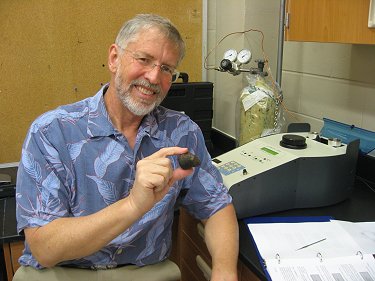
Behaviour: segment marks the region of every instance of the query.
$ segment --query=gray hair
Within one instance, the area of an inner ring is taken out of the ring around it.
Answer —
[[[134,42],[141,31],[154,27],[158,28],[171,42],[175,43],[179,50],[180,55],[178,62],[179,64],[183,58],[185,54],[185,44],[178,30],[169,19],[157,15],[151,14],[138,14],[133,18],[123,24],[116,38],[115,43],[123,49],[125,49],[129,43]]]

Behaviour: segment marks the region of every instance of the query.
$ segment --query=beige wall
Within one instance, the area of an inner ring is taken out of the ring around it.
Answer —
[[[322,119],[324,117],[369,130],[375,131],[375,46],[346,44],[286,42],[284,50],[283,79],[283,87],[285,94],[285,103],[288,109],[297,113],[299,120],[311,122],[314,130],[319,131],[323,124]]]
[[[309,122],[312,126],[312,130],[319,131],[323,125],[323,117],[331,119],[348,124],[352,124],[368,130],[375,131],[375,46],[369,45],[336,44],[327,43],[285,42],[283,60],[282,87],[284,95],[284,103],[288,111],[286,115],[287,122]],[[208,49],[212,48],[220,38],[230,32],[245,30],[251,28],[261,29],[265,35],[265,51],[269,58],[272,74],[276,77],[278,28],[280,0],[237,0],[233,1],[219,0],[208,0]],[[215,83],[214,96],[214,127],[235,137],[235,104],[240,91],[247,84],[243,74],[235,78],[228,74],[215,71],[209,71],[208,76],[209,80]],[[225,49],[232,47],[239,49],[243,47],[248,47],[248,40],[243,40],[223,42],[222,47],[216,54],[216,61],[210,60],[210,64],[218,64]],[[256,41],[249,40],[255,58],[258,48]]]
[[[251,29],[257,29],[262,31],[264,35],[264,50],[269,60],[272,74],[276,77],[278,24],[279,10],[279,5],[278,1],[270,0],[265,1],[259,0],[237,0],[233,1],[223,0],[208,0],[208,50],[212,50],[223,37],[232,32],[240,32]],[[236,103],[242,90],[247,84],[246,75],[242,74],[237,76],[212,70],[208,70],[207,76],[209,81],[214,82],[214,112],[213,127],[235,137]],[[257,32],[249,32],[244,35],[238,34],[229,36],[223,41],[208,58],[209,67],[218,66],[226,49],[233,48],[239,51],[244,48],[248,48],[252,51],[253,57],[251,63],[245,67],[256,67],[255,59],[263,58],[261,47],[261,35]]]
[[[186,58],[179,67],[179,71],[188,72],[190,81],[201,81],[202,11],[202,0],[193,0],[183,1],[177,4],[171,0],[159,0],[156,5],[150,5],[149,1],[127,0],[106,0],[56,1],[28,0],[29,1],[0,1],[0,164],[18,161],[21,154],[21,147],[31,122],[39,115],[62,104],[68,104],[92,95],[110,78],[107,63],[108,48],[113,42],[117,33],[123,22],[138,13],[156,13],[170,18],[179,29],[187,45]]]
[[[240,35],[231,36],[226,39],[218,46],[214,49],[217,44],[223,37],[232,32],[244,30],[245,18],[245,1],[241,0],[232,1],[218,0],[208,0],[208,30],[207,35],[208,39],[208,51],[215,50],[208,56],[208,67],[218,67],[225,51],[230,48],[234,48],[238,50],[242,49],[244,45],[244,37]],[[242,75],[234,76],[226,73],[222,73],[214,70],[207,70],[207,76],[208,80],[214,83],[214,108],[213,127],[217,128],[235,137],[235,131],[234,114],[236,106],[236,102],[238,95],[243,87],[242,84]]]

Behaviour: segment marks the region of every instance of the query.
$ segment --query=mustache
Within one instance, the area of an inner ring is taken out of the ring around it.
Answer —
[[[161,87],[158,85],[153,84],[146,80],[142,79],[138,79],[134,80],[130,83],[129,88],[136,86],[143,86],[148,88],[155,92],[157,94],[161,94],[162,92]]]

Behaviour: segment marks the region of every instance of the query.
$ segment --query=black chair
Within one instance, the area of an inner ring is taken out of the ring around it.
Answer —
[[[309,132],[311,131],[311,127],[309,123],[290,123],[287,128],[287,132],[289,133],[296,132]]]

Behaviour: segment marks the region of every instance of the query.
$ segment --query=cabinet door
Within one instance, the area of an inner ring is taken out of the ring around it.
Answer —
[[[190,215],[183,209],[180,210],[179,225],[180,229],[179,233],[180,245],[180,252],[181,256],[180,261],[180,267],[182,276],[181,281],[206,281],[210,279],[212,262],[211,264],[211,258],[205,243],[204,236],[204,226],[197,220]],[[238,281],[261,281],[256,275],[239,260],[238,263]]]
[[[375,28],[368,28],[369,6],[370,0],[287,0],[286,6],[287,18],[285,32],[285,39],[288,41],[303,41],[326,42],[348,43],[357,44],[375,44]]]
[[[209,276],[211,269],[211,258],[204,240],[204,228],[202,224],[187,213],[185,209],[181,209],[180,214],[180,250],[181,256],[180,260],[181,264],[181,281],[188,281],[192,280],[197,281],[205,281],[209,280]]]
[[[4,256],[6,268],[8,279],[8,281],[12,281],[13,277],[14,274],[20,266],[18,262],[18,258],[22,255],[22,252],[24,248],[24,242],[22,241],[17,241],[19,242],[5,243],[3,244]]]

